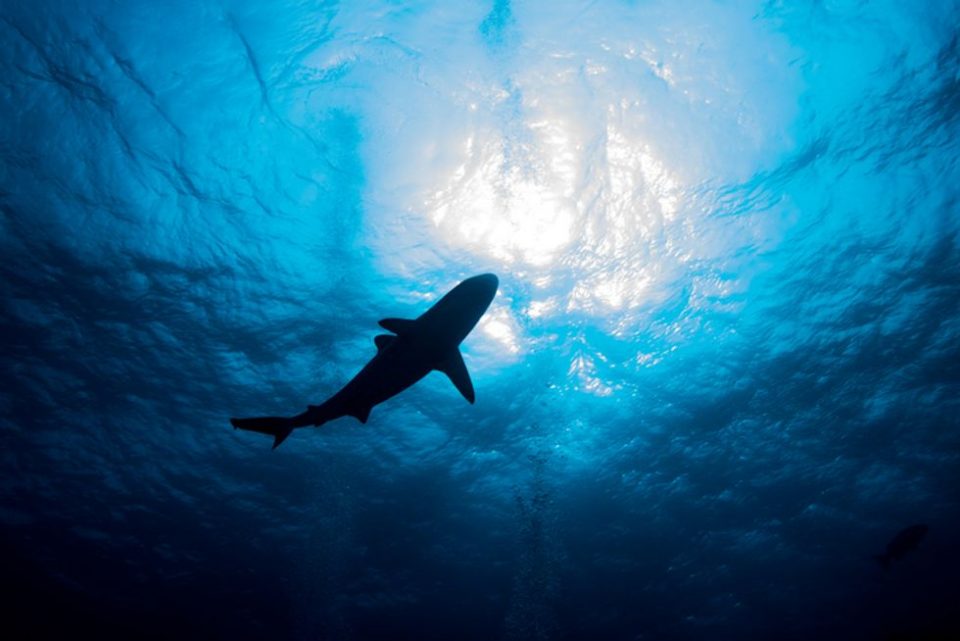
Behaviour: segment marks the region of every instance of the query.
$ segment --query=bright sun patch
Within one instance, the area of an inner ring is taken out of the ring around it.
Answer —
[[[546,296],[530,304],[529,314],[541,317],[556,312],[575,310],[596,314],[640,306],[661,270],[649,260],[655,253],[650,246],[662,241],[677,217],[679,187],[676,179],[646,144],[610,122],[600,136],[603,147],[588,149],[580,142],[583,134],[561,118],[532,120],[528,124],[529,142],[520,153],[510,149],[504,137],[493,131],[471,132],[463,145],[463,160],[426,201],[424,208],[436,232],[450,245],[502,262],[507,268],[542,275],[536,281],[549,282],[553,270],[567,271],[577,282],[567,293],[565,302],[559,305]]]

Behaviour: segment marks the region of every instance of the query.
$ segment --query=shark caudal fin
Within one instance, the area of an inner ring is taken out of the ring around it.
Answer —
[[[254,418],[231,418],[230,421],[234,428],[253,431],[274,436],[274,443],[272,449],[276,449],[291,433],[296,426],[294,419],[287,417],[258,417]]]
[[[307,426],[320,426],[332,417],[325,409],[325,405],[315,406],[310,405],[307,411],[292,417],[266,417],[244,418],[231,418],[230,421],[234,428],[257,432],[274,436],[273,450],[286,440],[294,429]]]

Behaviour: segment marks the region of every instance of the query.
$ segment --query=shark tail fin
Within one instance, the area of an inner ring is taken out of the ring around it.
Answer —
[[[231,418],[230,421],[234,428],[258,432],[274,436],[274,441],[272,449],[276,449],[291,433],[296,426],[294,419],[287,417],[258,417],[254,418]]]
[[[873,558],[884,570],[889,570],[891,563],[891,559],[890,555],[886,554],[881,554],[879,555],[874,555]]]

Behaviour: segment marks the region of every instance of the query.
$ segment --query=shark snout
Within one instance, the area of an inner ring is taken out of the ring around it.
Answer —
[[[499,283],[498,277],[492,273],[486,273],[471,278],[470,281],[474,281],[479,290],[480,289],[492,299],[498,289]]]

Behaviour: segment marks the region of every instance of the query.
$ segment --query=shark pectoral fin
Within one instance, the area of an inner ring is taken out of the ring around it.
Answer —
[[[378,353],[393,343],[397,336],[385,334],[381,334],[374,337],[374,341],[378,351]]]
[[[381,320],[380,320],[378,324],[385,329],[399,335],[407,332],[415,324],[414,320],[395,318],[386,318]]]
[[[470,404],[475,403],[475,392],[468,372],[466,366],[458,349],[454,349],[446,359],[439,365],[435,369],[442,372],[448,376],[451,381]]]
[[[369,417],[372,407],[367,407],[349,411],[348,415],[352,416],[358,419],[361,423],[365,424]]]

